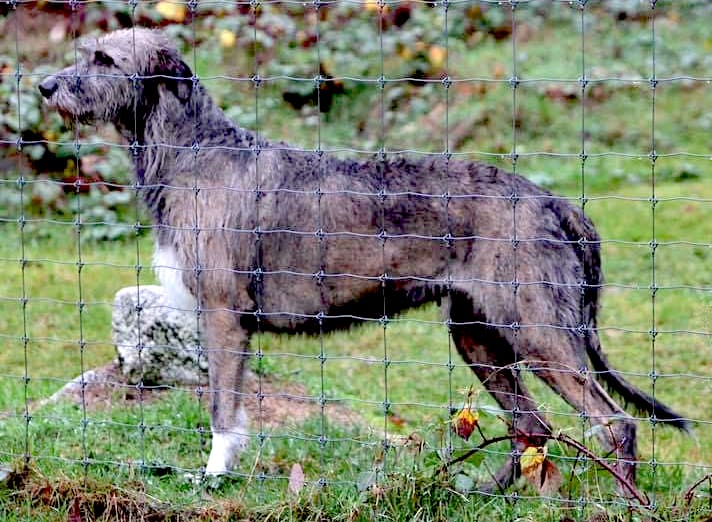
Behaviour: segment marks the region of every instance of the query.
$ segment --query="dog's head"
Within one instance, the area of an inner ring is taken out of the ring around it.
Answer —
[[[169,39],[159,31],[140,28],[118,30],[98,38],[85,38],[78,44],[75,64],[43,80],[39,85],[39,89],[48,106],[54,108],[66,119],[72,122],[80,121],[84,123],[103,122],[118,123],[120,118],[141,108],[145,110],[147,104],[157,103],[162,95],[171,95],[183,104],[191,98],[193,85],[192,78],[193,74]]]

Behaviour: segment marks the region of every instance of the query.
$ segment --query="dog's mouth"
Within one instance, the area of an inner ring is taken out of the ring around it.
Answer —
[[[94,116],[91,112],[84,111],[76,112],[69,109],[49,100],[45,103],[47,107],[56,111],[60,116],[67,126],[73,126],[77,124],[93,124],[96,120]]]
[[[75,123],[89,124],[93,123],[95,119],[92,112],[85,110],[73,103],[67,104],[61,103],[61,97],[56,93],[51,94],[53,95],[43,97],[43,104],[47,109],[57,112],[66,124],[77,124]]]
[[[60,108],[59,107],[56,100],[56,95],[52,95],[52,96],[48,98],[46,97],[42,97],[42,102],[44,106],[50,109],[58,110]]]

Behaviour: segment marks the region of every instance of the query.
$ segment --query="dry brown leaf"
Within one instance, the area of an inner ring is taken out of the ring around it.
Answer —
[[[563,481],[562,476],[557,466],[548,459],[546,459],[543,464],[542,469],[542,481],[540,487],[538,488],[541,495],[550,496],[558,491]]]
[[[78,498],[75,498],[72,503],[68,515],[68,522],[83,522],[83,518],[81,512],[80,502]]]
[[[478,418],[478,413],[472,411],[469,405],[466,406],[453,418],[452,423],[453,429],[457,435],[467,441],[477,426]]]

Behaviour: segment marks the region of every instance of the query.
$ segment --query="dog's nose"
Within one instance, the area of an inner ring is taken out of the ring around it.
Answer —
[[[54,77],[50,77],[41,82],[38,87],[43,97],[48,99],[57,91],[58,87],[58,82]]]

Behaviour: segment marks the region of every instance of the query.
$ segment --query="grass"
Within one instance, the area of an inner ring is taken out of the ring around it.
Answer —
[[[11,218],[0,225],[0,419],[0,464],[17,468],[26,452],[32,456],[31,472],[15,472],[0,488],[0,517],[4,520],[72,520],[71,516],[158,519],[370,520],[374,518],[474,520],[582,520],[599,511],[635,521],[645,516],[627,512],[608,477],[593,466],[574,468],[572,454],[552,443],[549,451],[565,477],[563,494],[539,499],[532,487],[520,483],[507,494],[518,494],[519,500],[460,494],[455,477],[483,478],[503,460],[506,444],[494,445],[482,463],[468,463],[447,479],[431,473],[439,464],[437,449],[450,441],[458,450],[469,445],[449,438],[449,403],[462,404],[460,390],[473,383],[472,373],[459,362],[451,347],[438,309],[429,306],[400,316],[385,329],[371,325],[321,337],[260,335],[252,342],[265,356],[255,369],[270,383],[298,382],[312,398],[319,395],[354,412],[359,421],[348,425],[328,417],[295,422],[287,416],[277,428],[255,429],[253,440],[232,480],[196,484],[186,476],[207,460],[209,419],[193,388],[174,389],[140,403],[117,402],[104,408],[87,410],[69,403],[42,406],[39,402],[81,372],[112,360],[111,301],[119,287],[154,282],[149,266],[152,249],[150,236],[115,242],[80,242],[67,216],[33,215],[22,233],[11,212],[0,213]],[[639,427],[639,487],[660,505],[651,520],[705,520],[712,516],[706,484],[688,509],[682,499],[686,489],[712,467],[712,432],[706,427],[712,416],[712,358],[709,339],[712,238],[712,189],[703,179],[710,166],[707,157],[668,154],[683,151],[708,156],[710,90],[704,83],[664,82],[656,92],[656,176],[654,221],[651,201],[651,92],[644,82],[650,75],[650,21],[615,24],[593,8],[586,34],[588,67],[600,77],[641,78],[640,86],[609,82],[591,86],[582,105],[575,82],[523,83],[517,92],[515,119],[519,157],[515,170],[563,194],[578,197],[585,189],[587,210],[602,236],[606,283],[600,320],[603,344],[613,364],[644,390],[652,391],[651,370],[656,369],[655,395],[696,422],[692,437],[642,421]],[[270,136],[314,148],[319,127],[328,147],[378,148],[381,130],[372,110],[381,96],[374,89],[351,85],[326,118],[299,118],[281,102],[279,87],[267,84],[262,94],[260,127]],[[453,84],[448,99],[451,129],[461,124],[468,130],[456,150],[511,168],[513,97],[508,84],[473,81]],[[393,106],[385,126],[388,150],[411,148],[440,153],[444,148],[444,97],[440,85],[419,87],[388,85],[383,94]],[[531,22],[531,35],[518,43],[520,78],[579,78],[580,37],[574,16]],[[659,1],[665,9],[658,22],[659,76],[705,75],[699,61],[684,69],[680,57],[708,44],[706,18]],[[452,44],[453,77],[509,77],[512,42],[486,38],[474,45]],[[534,395],[557,427],[580,439],[585,429],[573,411],[537,381],[527,379]],[[242,102],[237,118],[245,125],[253,124],[249,88],[212,79],[205,84],[226,107]],[[382,450],[384,431],[398,438],[415,433],[426,441],[426,450],[418,454],[410,444]],[[489,398],[480,396],[481,426],[488,436],[504,432],[504,424],[491,413]],[[297,462],[303,469],[309,485],[296,495],[287,493],[288,476]],[[200,75],[218,74],[241,57],[200,61]],[[399,74],[397,57],[389,57],[384,66],[394,77]],[[583,169],[580,158],[582,126],[589,155]],[[658,241],[653,267],[650,240]],[[385,379],[390,407],[384,416]],[[313,484],[321,478],[330,485],[324,490]],[[653,307],[650,284],[658,285]],[[348,75],[335,64],[332,75]],[[374,474],[387,478],[372,485]],[[658,331],[653,346],[649,330]],[[384,369],[385,345],[390,365]]]
[[[181,475],[206,459],[208,437],[197,430],[209,425],[207,414],[190,389],[172,391],[156,402],[86,412],[71,404],[39,408],[27,425],[23,418],[25,392],[30,400],[46,397],[68,379],[114,357],[110,337],[110,300],[116,288],[136,283],[137,248],[134,242],[89,244],[82,247],[81,288],[86,301],[81,323],[86,345],[82,353],[79,348],[77,244],[72,226],[42,224],[43,237],[28,233],[25,242],[25,295],[29,296],[25,323],[18,297],[22,295],[18,226],[5,223],[0,257],[6,277],[0,283],[3,299],[0,326],[7,349],[0,352],[2,410],[10,413],[0,426],[2,460],[10,464],[25,453],[26,435],[37,470],[49,480],[84,477],[83,457],[92,461],[85,473],[99,483],[137,480],[147,497],[173,503],[179,498],[186,509],[204,505],[206,491],[185,481]],[[260,370],[268,380],[301,382],[313,397],[325,391],[328,399],[348,406],[367,421],[351,429],[329,421],[324,433],[330,442],[319,445],[322,428],[319,419],[270,431],[259,453],[256,440],[242,462],[242,477],[216,491],[210,491],[207,498],[239,498],[247,513],[266,503],[277,503],[282,510],[304,509],[300,499],[290,499],[288,507],[280,503],[292,464],[299,462],[309,479],[323,478],[335,484],[323,509],[360,509],[404,513],[423,507],[446,510],[452,516],[475,519],[488,502],[466,501],[430,485],[433,494],[448,496],[447,508],[428,503],[406,476],[415,469],[402,448],[394,451],[397,491],[375,504],[354,487],[363,473],[379,465],[379,443],[384,432],[383,329],[370,325],[323,337],[261,335],[256,341],[266,354]],[[709,381],[705,377],[711,364],[708,337],[685,331],[708,332],[709,298],[706,292],[687,288],[709,286],[712,275],[708,247],[667,243],[675,241],[702,241],[712,233],[712,225],[703,218],[710,204],[685,197],[694,193],[697,199],[712,198],[712,191],[703,182],[667,183],[657,186],[656,237],[662,243],[656,255],[656,282],[663,288],[656,296],[655,326],[659,330],[655,350],[657,372],[667,374],[656,381],[656,395],[688,417],[702,421],[712,418]],[[653,319],[650,296],[651,258],[648,243],[653,229],[647,186],[626,188],[624,200],[616,193],[592,198],[587,207],[603,238],[617,240],[603,245],[607,282],[601,319],[604,345],[616,369],[639,374],[630,379],[650,392],[651,344],[648,334]],[[386,331],[388,354],[388,400],[393,404],[386,424],[390,433],[407,435],[416,431],[435,448],[443,435],[451,392],[456,404],[461,401],[458,390],[472,383],[472,377],[456,358],[451,389],[447,388],[449,341],[436,308],[428,307],[399,317]],[[643,463],[652,459],[654,439],[657,468],[641,465],[638,484],[665,505],[679,498],[685,487],[705,473],[698,465],[709,463],[712,435],[700,423],[693,438],[659,427],[654,438],[649,423],[640,424],[640,452]],[[558,398],[532,380],[535,395],[558,426],[580,435],[582,427]],[[611,499],[610,495],[595,490],[610,483],[602,476],[590,475],[577,486],[591,498]],[[148,266],[151,238],[138,239],[138,263]],[[552,516],[564,507],[528,500],[542,516]],[[501,433],[503,424],[494,417],[484,417],[481,424],[488,433]],[[24,381],[23,325],[27,323],[27,385]],[[513,513],[501,500],[495,507],[505,519]],[[152,282],[150,271],[141,271],[140,282]],[[488,455],[488,465],[495,467],[501,456]],[[322,347],[327,358],[322,371],[318,356]],[[410,490],[411,500],[397,500]],[[703,400],[689,401],[691,391]],[[570,463],[562,460],[561,469],[570,469]],[[551,450],[564,459],[559,448]]]

